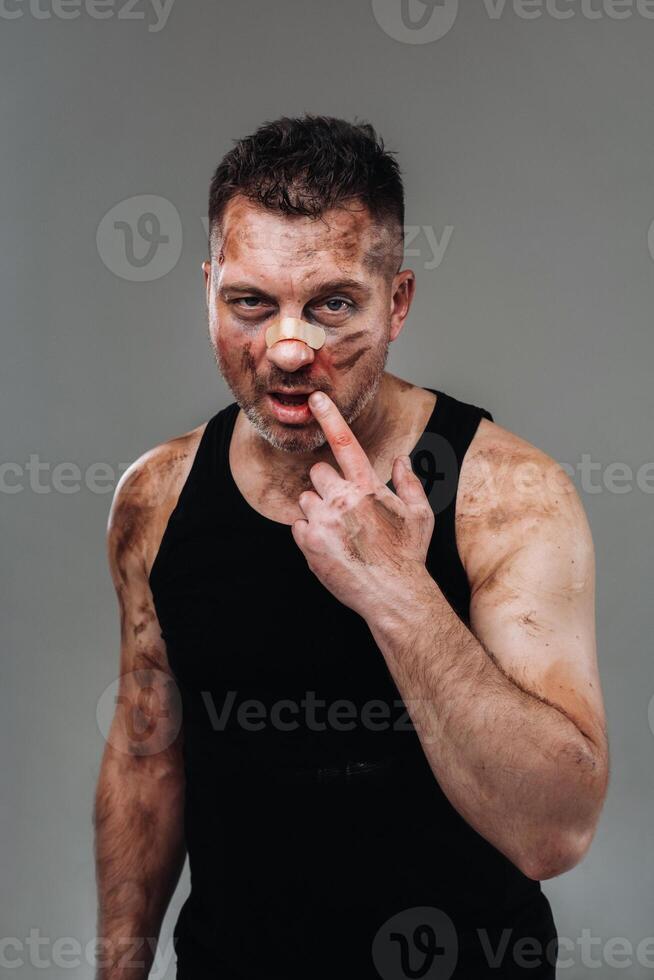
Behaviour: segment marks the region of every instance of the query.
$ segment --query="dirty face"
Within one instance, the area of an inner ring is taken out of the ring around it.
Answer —
[[[324,434],[308,408],[308,393],[322,389],[333,399],[348,424],[353,424],[375,395],[382,379],[389,344],[401,331],[413,296],[415,278],[411,271],[396,272],[402,252],[392,228],[380,227],[363,205],[331,209],[317,219],[269,212],[239,196],[229,201],[213,244],[211,261],[204,263],[210,339],[220,371],[239,405],[258,433],[273,447],[290,452],[311,452],[325,443]],[[324,328],[327,340],[318,351],[298,339],[286,339],[266,348],[265,331],[275,319],[287,316],[303,319]]]

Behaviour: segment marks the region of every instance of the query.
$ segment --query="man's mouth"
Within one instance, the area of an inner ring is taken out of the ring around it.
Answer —
[[[270,394],[282,404],[293,405],[298,405],[303,404],[308,401],[308,396],[311,392],[297,392],[289,393],[277,391],[272,391]]]
[[[278,421],[287,424],[305,424],[313,419],[308,402],[308,397],[314,389],[303,391],[292,390],[294,391],[270,390],[267,394],[272,411]]]

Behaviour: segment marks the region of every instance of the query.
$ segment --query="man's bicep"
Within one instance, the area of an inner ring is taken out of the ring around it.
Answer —
[[[129,487],[118,488],[107,530],[107,550],[109,566],[117,597],[120,622],[120,648],[118,690],[110,740],[112,747],[135,759],[148,760],[155,769],[159,765],[165,768],[179,765],[179,745],[181,734],[181,708],[179,691],[169,665],[166,647],[156,612],[147,574],[151,545],[148,529],[152,510],[141,497],[129,493]]]
[[[593,544],[589,526],[573,484],[560,485],[560,492],[552,494],[549,508],[523,516],[508,530],[505,539],[495,534],[487,542],[489,555],[493,546],[498,557],[479,567],[471,583],[470,624],[471,630],[505,673],[522,688],[558,707],[595,745],[603,747],[605,736],[605,717],[597,662],[595,632],[595,565]]]

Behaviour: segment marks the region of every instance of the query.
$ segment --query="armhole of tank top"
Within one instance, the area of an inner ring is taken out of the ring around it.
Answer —
[[[491,421],[494,421],[490,412],[478,406],[469,405],[477,414],[476,422],[473,421],[467,446],[463,452],[459,464],[459,475],[457,481],[457,490],[452,510],[451,537],[452,548],[458,564],[460,573],[467,585],[469,591],[471,594],[471,588],[467,573],[460,554],[457,540],[456,531],[457,511],[459,499],[460,481],[460,477],[465,459],[473,442],[482,418],[486,418]],[[465,623],[469,626],[469,614]]]
[[[453,503],[444,510],[448,524],[445,530],[446,537],[455,567],[452,571],[454,575],[464,583],[470,593],[470,583],[458,547],[456,535],[456,519],[460,479],[459,479],[465,458],[476,433],[482,416],[493,422],[492,414],[481,407],[467,403],[463,403],[440,389],[426,388],[437,395],[437,402],[428,428],[442,435],[449,429],[455,441],[455,451],[458,469],[456,493]],[[461,445],[456,428],[459,402],[465,406],[462,416],[464,422],[468,417],[473,419],[469,430],[467,445]],[[470,618],[462,620],[467,626]],[[476,412],[477,420],[473,421]]]
[[[169,515],[147,578],[151,591],[153,579],[157,569],[169,549],[171,537],[170,531],[174,519],[182,503],[185,493],[193,475],[197,468],[205,442],[208,440],[211,429],[220,413],[219,413],[208,420],[198,442],[190,468],[180,488],[174,505]]]
[[[238,489],[233,478],[229,461],[229,450],[236,422],[240,409],[239,403],[233,402],[224,409],[224,422],[219,433],[215,464],[220,479],[224,481],[224,486],[234,490]]]

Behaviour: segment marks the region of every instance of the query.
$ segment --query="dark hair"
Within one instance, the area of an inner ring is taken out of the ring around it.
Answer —
[[[399,166],[371,125],[364,122],[353,123],[327,116],[306,115],[296,118],[284,117],[264,124],[253,134],[236,142],[217,167],[210,184],[209,201],[209,246],[230,199],[239,194],[267,209],[289,215],[320,217],[328,208],[359,200],[368,208],[373,218],[381,224],[391,223],[398,226],[397,233],[403,238],[404,210],[404,193]]]

